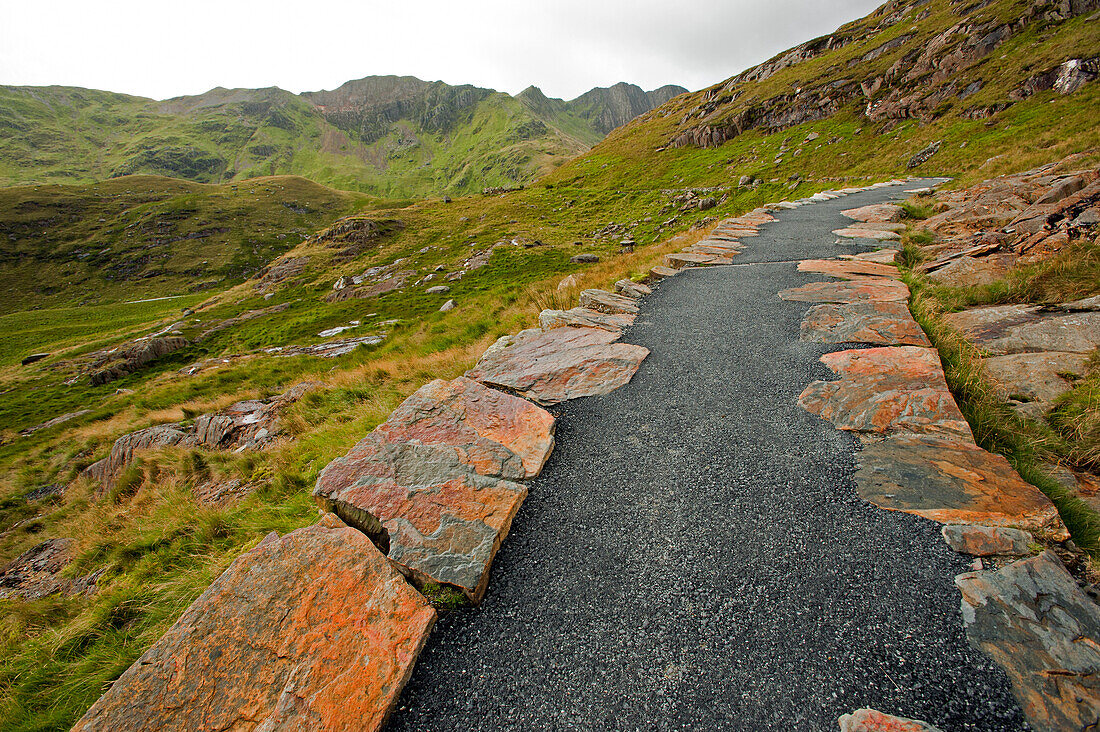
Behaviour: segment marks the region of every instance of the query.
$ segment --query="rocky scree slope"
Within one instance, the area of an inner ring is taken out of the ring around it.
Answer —
[[[297,95],[280,89],[213,89],[203,94],[160,101],[102,91],[64,87],[0,87],[0,183],[80,182],[137,173],[164,175],[209,183],[275,174],[299,174],[328,185],[392,196],[471,192],[492,186],[514,186],[533,180],[600,140],[610,129],[686,90],[670,86],[647,93],[629,83],[591,91],[573,101],[547,100],[536,113],[525,100],[489,89],[393,76],[353,80],[334,90]]]

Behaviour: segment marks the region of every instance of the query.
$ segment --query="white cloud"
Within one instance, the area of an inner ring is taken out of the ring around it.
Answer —
[[[683,0],[676,4],[661,0],[570,0],[536,3],[495,0],[460,3],[442,0],[345,2],[334,0],[257,2],[198,0],[194,2],[42,0],[0,3],[0,83],[22,85],[60,84],[112,90],[157,98],[202,92],[214,86],[241,87],[279,86],[295,92],[332,88],[348,80],[374,74],[400,74],[489,87],[515,93],[533,83],[550,95],[571,98],[594,86],[629,80],[648,89],[672,82],[695,90],[719,81],[792,45],[827,32],[874,9],[877,0]]]

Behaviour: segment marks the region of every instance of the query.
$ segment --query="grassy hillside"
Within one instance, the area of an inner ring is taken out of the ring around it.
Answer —
[[[50,537],[73,537],[77,547],[67,577],[102,571],[95,594],[0,601],[0,728],[18,730],[66,729],[231,561],[273,529],[281,533],[316,520],[309,490],[321,469],[379,423],[402,398],[429,379],[460,375],[497,336],[533,325],[541,308],[575,304],[577,290],[555,290],[563,275],[578,273],[581,287],[607,286],[622,276],[640,275],[662,255],[702,235],[707,220],[740,213],[761,203],[909,172],[908,160],[934,140],[942,146],[914,171],[976,180],[1080,152],[1079,167],[1097,163],[1096,81],[1065,95],[1036,81],[1030,95],[1012,93],[1066,60],[1100,49],[1096,10],[1059,18],[1056,3],[915,2],[889,4],[864,20],[707,90],[679,97],[617,130],[593,149],[525,189],[498,195],[385,203],[287,177],[214,186],[138,176],[87,186],[29,186],[0,192],[0,240],[33,266],[12,255],[1,262],[5,295],[0,321],[11,342],[0,350],[0,557],[8,559]],[[515,136],[515,126],[554,117],[564,139],[581,140],[582,117],[527,91],[519,100],[479,92],[472,110],[438,119],[452,131],[436,139],[423,132],[432,109],[411,105],[391,128],[364,114],[338,119],[298,110],[323,133],[320,152],[295,149],[291,159],[325,180],[364,180],[382,153],[397,188],[439,180],[468,182],[556,151],[537,136]],[[127,476],[126,491],[103,492],[79,473],[124,433],[155,424],[188,420],[242,398],[272,395],[305,378],[327,387],[298,403],[285,418],[290,438],[269,451],[237,454],[203,450],[152,451]],[[877,78],[961,22],[974,27],[941,47],[947,52],[989,25],[1027,18],[992,50],[941,78],[883,82],[871,96],[884,102],[905,84],[907,97],[955,82],[956,97],[908,117],[869,118],[867,100],[839,97],[825,115],[799,121],[780,112],[805,109],[797,91]],[[87,377],[92,355],[171,326],[190,337],[210,329],[210,335],[109,385],[93,386]],[[357,324],[342,336],[385,334],[385,340],[331,360],[262,349],[323,343],[323,329]],[[343,299],[332,296],[340,277],[404,272],[404,284],[384,294]],[[241,480],[254,490],[237,504],[201,506],[194,489],[208,481]],[[249,126],[224,110],[245,102],[195,98],[179,102],[191,116]],[[81,408],[89,411],[63,424],[20,436],[27,427]],[[301,264],[257,289],[270,259]],[[29,492],[51,483],[66,487],[62,497],[28,501]],[[126,98],[81,107],[90,118],[112,105],[146,104]],[[603,258],[597,265],[571,264],[568,258],[585,251]],[[18,358],[35,349],[54,354],[24,368]],[[640,243],[633,254],[619,253],[619,241],[629,235]],[[508,144],[485,151],[478,142],[489,137]],[[130,305],[124,301],[171,295],[179,298]],[[264,122],[271,140],[291,131]],[[718,135],[687,133],[705,126],[725,130]],[[81,154],[105,146],[73,141]],[[65,173],[64,156],[55,150],[54,169]],[[150,136],[164,120],[150,111]],[[958,98],[981,75],[982,89]],[[438,308],[451,297],[459,306],[445,314]],[[871,53],[902,35],[907,39],[877,54]],[[451,288],[440,296],[426,291],[439,283]],[[968,117],[976,104],[989,115]]]
[[[281,176],[250,179],[239,184],[209,185],[152,176],[129,176],[89,185],[49,185],[0,188],[0,315],[44,306],[71,307],[222,290],[245,279],[316,230],[344,215],[379,202],[365,195],[334,190],[299,177]]]
[[[368,77],[331,91],[297,95],[278,89],[214,89],[201,95],[158,101],[108,92],[64,87],[0,87],[0,184],[79,183],[134,174],[154,174],[210,184],[270,175],[301,175],[323,184],[390,197],[470,193],[488,187],[519,185],[536,179],[597,142],[609,130],[608,121],[622,123],[660,103],[680,88],[668,87],[648,93],[625,83],[610,90],[594,90],[578,100],[577,110],[562,100],[550,114],[536,115],[521,100],[493,90],[423,81],[410,77]]]

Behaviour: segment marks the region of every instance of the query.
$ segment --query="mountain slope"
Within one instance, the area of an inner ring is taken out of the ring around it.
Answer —
[[[613,127],[655,106],[680,88],[670,86],[648,93],[624,83],[607,90],[597,89],[542,116],[522,100],[493,90],[393,76],[365,78],[347,83],[335,90],[295,94],[279,89],[213,89],[203,94],[158,101],[107,92],[63,87],[0,87],[0,183],[79,183],[132,174],[164,175],[209,184],[265,175],[297,174],[328,185],[394,197],[473,192],[488,186],[513,186],[531,181],[593,145]]]

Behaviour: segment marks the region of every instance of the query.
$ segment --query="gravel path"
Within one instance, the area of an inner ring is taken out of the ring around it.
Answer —
[[[872,507],[857,498],[852,478],[858,441],[797,407],[796,397],[812,379],[833,378],[817,357],[839,347],[799,342],[799,324],[808,304],[780,301],[777,291],[826,278],[798,273],[790,260],[854,252],[856,244],[837,245],[831,231],[846,223],[839,210],[886,200],[901,189],[889,188],[786,211],[747,244],[738,266],[691,270],[661,284],[623,340],[652,349],[632,383],[606,397],[579,400],[559,407],[558,446],[532,489],[493,567],[489,593],[482,607],[441,616],[388,728],[392,730],[836,730],[838,715],[866,706],[935,723],[947,731],[1024,729],[1004,674],[966,643],[953,576],[969,569],[969,561],[948,550],[933,522]]]

